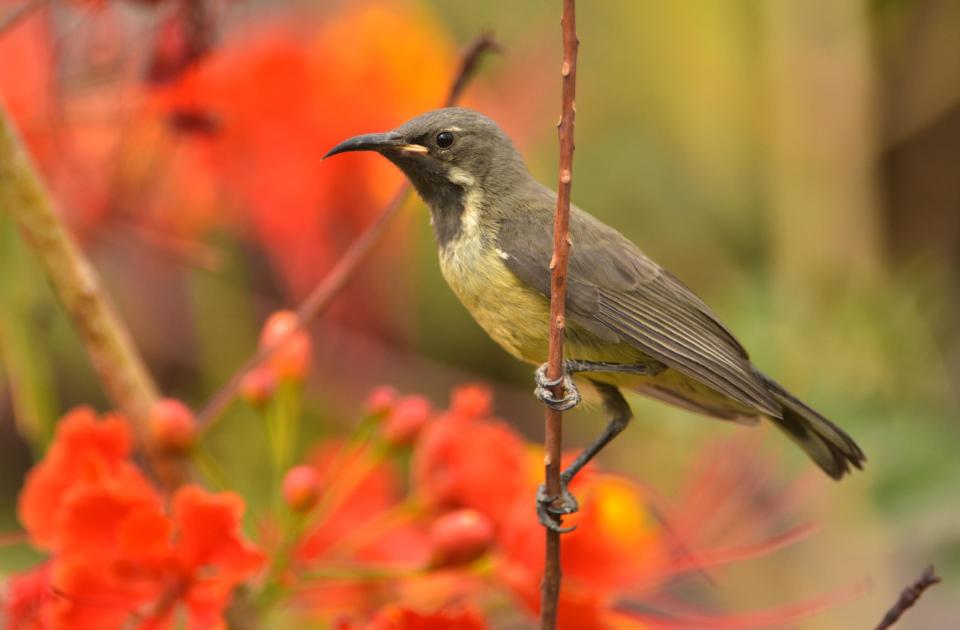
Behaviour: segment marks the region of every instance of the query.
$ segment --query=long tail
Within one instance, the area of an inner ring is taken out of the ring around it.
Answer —
[[[815,463],[834,479],[840,479],[851,470],[850,465],[862,470],[866,458],[863,452],[850,436],[826,418],[793,396],[784,388],[768,377],[764,377],[769,391],[783,407],[783,418],[771,418],[773,422],[804,450],[813,459]]]

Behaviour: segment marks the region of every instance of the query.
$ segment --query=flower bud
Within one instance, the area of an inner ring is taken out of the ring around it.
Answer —
[[[453,391],[451,397],[451,411],[455,414],[467,419],[477,419],[491,416],[492,410],[492,392],[488,386],[477,383],[470,383],[456,387]]]
[[[272,398],[276,390],[277,383],[273,371],[262,366],[244,375],[241,382],[240,389],[241,396],[252,406],[256,408],[261,408]]]
[[[421,431],[433,414],[433,407],[426,398],[416,395],[410,395],[402,398],[395,404],[383,424],[383,438],[389,444],[396,446],[408,446],[413,444]]]
[[[303,380],[310,367],[312,350],[310,336],[298,326],[299,321],[297,315],[291,311],[277,311],[268,318],[261,333],[260,344],[261,348],[270,348],[279,344],[267,360],[267,364],[271,366],[277,379],[299,381]]]
[[[163,451],[178,453],[185,453],[191,450],[196,441],[197,433],[197,426],[193,412],[183,403],[174,399],[161,399],[153,406],[149,418],[149,428],[151,440],[154,446]]]
[[[435,568],[459,566],[470,563],[484,555],[494,540],[494,524],[488,517],[478,511],[470,509],[460,509],[443,515],[436,519],[431,527],[430,538],[432,547],[431,566]]]
[[[307,512],[315,506],[319,497],[319,475],[314,467],[306,465],[299,465],[290,469],[283,478],[282,485],[282,492],[284,499],[289,507],[296,512]]]
[[[395,388],[386,385],[382,385],[373,389],[368,396],[365,405],[366,412],[372,415],[384,415],[390,412],[399,399],[399,394]]]

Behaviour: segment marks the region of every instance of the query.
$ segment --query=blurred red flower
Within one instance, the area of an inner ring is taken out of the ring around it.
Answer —
[[[264,561],[261,553],[241,536],[240,528],[243,500],[231,493],[211,494],[195,486],[182,487],[173,498],[172,518],[165,513],[159,494],[129,459],[131,440],[129,427],[117,416],[100,421],[88,407],[72,411],[62,420],[46,457],[30,473],[20,497],[20,516],[34,544],[51,552],[49,586],[54,596],[42,601],[42,612],[31,610],[57,628],[118,627],[136,620],[166,625],[179,603],[186,606],[190,622],[201,627],[220,627],[222,612],[234,588],[259,570]]]
[[[7,582],[2,617],[8,625],[9,630],[40,630],[51,626],[51,608],[49,604],[54,596],[51,584],[51,564],[46,562],[31,570],[13,577]]]
[[[472,608],[444,608],[434,612],[426,613],[400,606],[393,606],[382,611],[366,626],[366,630],[486,630],[489,626],[480,614]]]
[[[51,444],[45,458],[29,472],[19,498],[18,513],[35,546],[49,550],[58,546],[61,537],[70,533],[61,527],[60,521],[64,516],[62,508],[74,499],[74,495],[85,492],[92,488],[108,486],[120,490],[127,490],[134,495],[151,499],[159,506],[159,498],[137,468],[129,460],[132,443],[130,431],[124,420],[112,414],[100,420],[90,407],[80,407],[66,414],[58,426],[56,438]]]
[[[476,403],[487,398],[478,390],[460,390],[456,398],[460,402],[424,429],[414,449],[411,474],[415,490],[427,506],[441,511],[459,508],[471,508],[488,516],[499,527],[504,527],[506,514],[519,496],[530,497],[528,480],[527,448],[518,434],[502,421],[475,415],[482,406]]]
[[[260,23],[251,31],[237,34],[175,85],[158,93],[160,112],[196,111],[211,112],[221,122],[215,135],[183,138],[198,151],[179,155],[202,172],[211,170],[231,201],[245,211],[248,224],[263,243],[295,294],[303,294],[336,259],[343,244],[365,226],[401,180],[399,174],[385,161],[356,156],[339,161],[321,162],[323,155],[335,143],[352,134],[393,127],[411,114],[437,106],[451,71],[452,47],[440,27],[424,13],[402,3],[365,0],[344,4],[317,26],[312,20]],[[403,38],[384,37],[383,33],[405,33]],[[180,172],[188,177],[193,167]]]
[[[58,203],[82,242],[104,246],[134,240],[177,260],[208,266],[215,257],[198,240],[219,229],[256,243],[291,298],[300,299],[331,267],[345,248],[377,214],[403,178],[395,168],[374,156],[350,156],[324,163],[321,158],[330,147],[351,134],[386,129],[441,102],[454,67],[455,51],[443,27],[415,2],[364,0],[279,10],[270,3],[221,3],[202,18],[216,21],[217,42],[192,32],[187,8],[211,3],[181,2],[159,17],[160,32],[149,38],[132,29],[136,21],[100,12],[95,23],[109,20],[109,28],[88,37],[112,54],[108,64],[69,54],[84,46],[83,30],[63,32],[54,9],[37,12],[0,38],[0,59],[18,59],[16,64],[0,64],[0,91]],[[375,259],[330,311],[330,317],[349,317],[350,327],[388,333],[394,325],[383,316],[388,310],[369,307],[397,294],[398,273],[383,273]],[[143,57],[153,64],[149,78],[165,81],[143,80]],[[403,37],[385,37],[383,33],[403,33]]]

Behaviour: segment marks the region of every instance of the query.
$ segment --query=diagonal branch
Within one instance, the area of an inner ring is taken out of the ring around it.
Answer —
[[[405,182],[398,189],[381,214],[371,226],[353,242],[331,271],[311,292],[297,308],[298,326],[287,334],[292,334],[304,327],[324,311],[345,286],[385,233],[387,228],[402,208],[410,190],[409,182]],[[285,336],[276,340],[273,345],[262,348],[249,358],[210,399],[198,414],[198,421],[204,430],[209,429],[222,415],[236,396],[245,377],[274,353],[285,341]],[[482,58],[489,52],[501,51],[501,45],[488,33],[482,33],[467,47],[462,56],[459,68],[453,80],[444,106],[452,106],[459,100],[467,84],[475,73]]]
[[[888,611],[877,627],[876,625],[876,630],[885,630],[893,626],[907,609],[911,608],[928,588],[940,582],[942,579],[935,574],[934,567],[930,564],[916,581],[903,590],[897,601]]]
[[[562,109],[558,129],[560,144],[559,182],[554,227],[553,255],[550,263],[551,275],[551,294],[548,379],[559,381],[563,373],[563,350],[568,259],[570,246],[569,231],[570,197],[572,178],[574,139],[576,69],[578,43],[575,22],[575,0],[563,0],[562,33],[563,44],[562,81]],[[556,628],[561,576],[560,553],[560,532],[546,528],[545,565],[541,599],[541,629],[550,630]],[[545,483],[547,496],[558,496],[561,492],[560,474],[562,443],[562,413],[547,406],[545,417]],[[555,399],[563,399],[563,384],[557,384],[552,393]]]
[[[129,332],[117,313],[102,285],[99,276],[62,222],[23,145],[6,110],[0,104],[0,211],[7,211],[15,221],[24,240],[37,257],[50,284],[80,337],[103,387],[112,404],[131,422],[141,446],[146,444],[148,415],[157,397],[157,389],[131,339]]]

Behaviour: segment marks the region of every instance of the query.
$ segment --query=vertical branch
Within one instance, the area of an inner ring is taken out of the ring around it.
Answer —
[[[387,228],[402,208],[410,190],[410,184],[405,181],[398,189],[391,200],[374,223],[354,241],[328,274],[313,289],[296,310],[299,330],[322,313],[347,284],[386,232]],[[206,430],[216,422],[236,396],[245,376],[272,355],[286,341],[284,337],[276,339],[274,345],[262,348],[248,359],[210,399],[198,414],[198,423]],[[444,106],[449,107],[457,103],[469,81],[477,71],[480,61],[487,53],[500,51],[501,45],[488,33],[483,33],[468,46],[461,57],[459,68],[452,81]],[[290,330],[288,334],[294,334],[296,330]]]
[[[563,44],[562,81],[562,108],[558,131],[560,146],[559,182],[555,217],[553,254],[550,262],[551,276],[551,295],[548,378],[557,381],[563,374],[563,350],[568,259],[570,246],[569,233],[570,196],[572,177],[574,138],[576,64],[578,45],[575,24],[575,0],[563,0],[562,33]],[[560,533],[546,528],[545,565],[541,603],[541,629],[550,630],[556,627],[561,576],[560,557]],[[562,412],[547,407],[545,417],[545,483],[547,496],[558,496],[561,492],[560,476],[562,441]],[[562,383],[554,387],[553,396],[557,399],[563,398]]]
[[[103,387],[112,404],[129,419],[141,444],[146,443],[148,415],[157,397],[156,387],[133,343],[126,327],[120,319],[102,287],[98,274],[79,248],[59,217],[48,194],[40,180],[6,110],[0,105],[0,211],[8,212],[17,225],[24,240],[37,257],[50,284],[80,337]]]

